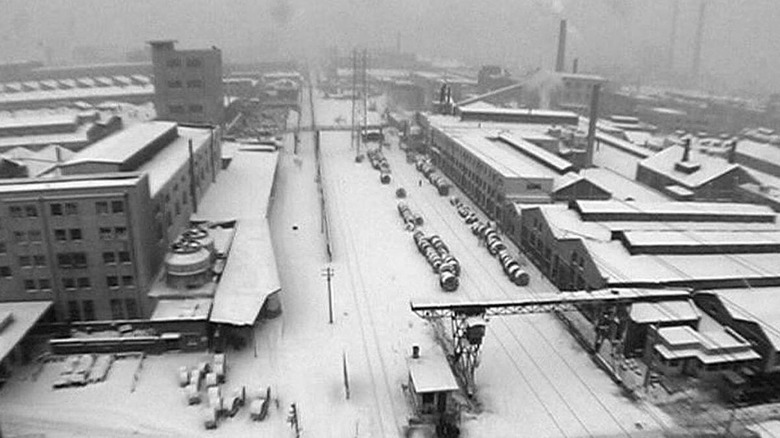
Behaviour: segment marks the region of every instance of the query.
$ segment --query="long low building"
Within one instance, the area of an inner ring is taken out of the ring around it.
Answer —
[[[697,305],[719,323],[729,327],[751,342],[755,349],[762,357],[759,367],[761,371],[769,373],[780,373],[780,287],[762,287],[758,288],[738,287],[740,288],[701,291],[694,295],[694,299]]]
[[[562,205],[517,207],[521,226],[511,237],[552,282],[564,290],[598,289],[608,287],[670,287],[715,288],[780,285],[780,249],[777,245],[778,231],[775,214],[769,207],[747,204],[701,203],[650,203],[615,201],[576,201],[567,206]]]
[[[462,120],[452,116],[422,115],[424,119],[423,125],[429,130],[429,147],[434,163],[478,205],[494,218],[506,224],[512,219],[507,214],[515,202],[535,204],[578,199],[610,199],[611,193],[576,172],[573,164],[550,151],[558,147],[547,143],[557,143],[557,139],[544,135],[549,126],[544,124],[485,123]],[[526,139],[531,137],[536,144]]]

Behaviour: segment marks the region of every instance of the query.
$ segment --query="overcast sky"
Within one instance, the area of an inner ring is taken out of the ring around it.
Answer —
[[[238,46],[257,46],[262,54],[272,56],[308,51],[325,46],[394,46],[397,32],[401,32],[403,48],[423,54],[483,63],[500,63],[514,70],[539,66],[551,68],[554,63],[559,18],[564,17],[569,21],[568,67],[573,57],[579,57],[582,70],[597,70],[638,80],[638,72],[665,72],[674,0],[253,0],[0,0],[0,57],[7,60],[45,59],[43,47],[49,47],[55,62],[69,62],[74,46],[115,46],[122,49],[143,47],[144,41],[157,38],[177,39],[184,47],[219,46],[228,54]],[[780,10],[780,0],[703,0],[708,3],[702,55],[702,71],[709,80],[708,87],[780,91]],[[689,71],[700,0],[679,0],[679,16],[674,70],[681,75]]]

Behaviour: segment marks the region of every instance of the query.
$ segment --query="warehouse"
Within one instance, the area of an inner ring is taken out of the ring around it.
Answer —
[[[780,287],[769,287],[751,288],[739,287],[731,289],[711,290],[700,291],[693,296],[697,306],[718,322],[732,329],[748,340],[762,357],[758,369],[765,373],[776,373],[780,371]]]
[[[736,200],[738,188],[741,184],[757,182],[740,165],[693,150],[690,146],[684,147],[672,146],[662,151],[641,161],[637,167],[636,180],[665,194],[677,200],[688,201],[692,200],[731,201]]]
[[[776,245],[779,236],[774,214],[768,207],[749,204],[703,203],[646,203],[611,200],[607,201],[575,201],[566,206],[561,205],[539,206],[515,206],[520,220],[520,231],[509,235],[553,283],[563,290],[598,289],[608,287],[665,287],[721,288],[780,284],[780,248]]]
[[[450,116],[423,116],[430,131],[430,148],[433,162],[481,208],[499,222],[508,224],[507,207],[515,202],[535,204],[576,199],[610,199],[610,193],[574,171],[574,165],[544,148],[525,140],[524,136],[531,136],[544,144],[555,139],[543,135],[548,126],[541,125],[532,130],[523,125],[511,125],[516,131],[501,130],[506,124],[480,126],[474,122],[461,122]]]

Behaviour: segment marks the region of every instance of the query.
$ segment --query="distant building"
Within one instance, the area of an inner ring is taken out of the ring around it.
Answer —
[[[175,50],[175,41],[151,41],[155,94],[154,101],[158,119],[180,122],[203,123],[219,125],[224,122],[224,90],[221,51],[216,48],[201,50]]]
[[[220,144],[213,129],[181,126],[171,122],[150,122],[137,125],[88,147],[48,172],[48,177],[28,178],[0,181],[0,218],[4,231],[0,236],[0,301],[53,300],[56,317],[61,321],[147,318],[151,310],[146,293],[169,245],[189,223],[189,217],[220,168]]]
[[[513,203],[546,203],[576,199],[610,199],[610,193],[575,172],[572,164],[544,147],[531,142],[527,137],[542,145],[557,144],[556,139],[543,135],[547,123],[562,122],[576,122],[577,116],[569,112],[486,109],[460,109],[461,117],[434,115],[422,116],[421,123],[429,132],[429,148],[434,164],[469,196],[474,202],[495,219],[511,227]],[[539,124],[534,128],[530,128],[534,123]]]
[[[587,115],[589,111],[593,89],[597,85],[601,86],[607,82],[603,77],[594,75],[567,73],[560,73],[561,85],[553,92],[552,101],[553,108],[558,109],[572,111],[580,114]]]
[[[684,147],[672,146],[639,162],[637,169],[636,180],[665,194],[677,200],[695,200],[734,201],[740,199],[737,192],[740,184],[754,183],[755,179],[739,165],[715,156],[707,155],[695,150],[690,146]]]
[[[508,71],[497,65],[483,65],[478,73],[477,82],[478,93],[484,93],[509,86],[517,83],[517,80],[513,79]]]

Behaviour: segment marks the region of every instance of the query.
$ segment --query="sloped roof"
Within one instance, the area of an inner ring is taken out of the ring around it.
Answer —
[[[639,165],[671,179],[681,186],[688,189],[696,189],[718,178],[740,169],[739,165],[730,163],[720,158],[702,154],[694,150],[690,150],[690,162],[698,164],[700,168],[690,173],[687,173],[676,169],[676,164],[681,161],[685,148],[678,146],[671,146],[640,162]]]
[[[216,291],[210,321],[214,323],[220,323],[241,326],[252,326],[257,319],[268,296],[281,290],[281,286],[267,220],[262,218],[259,219],[245,219],[238,222],[236,232],[223,274]]]

